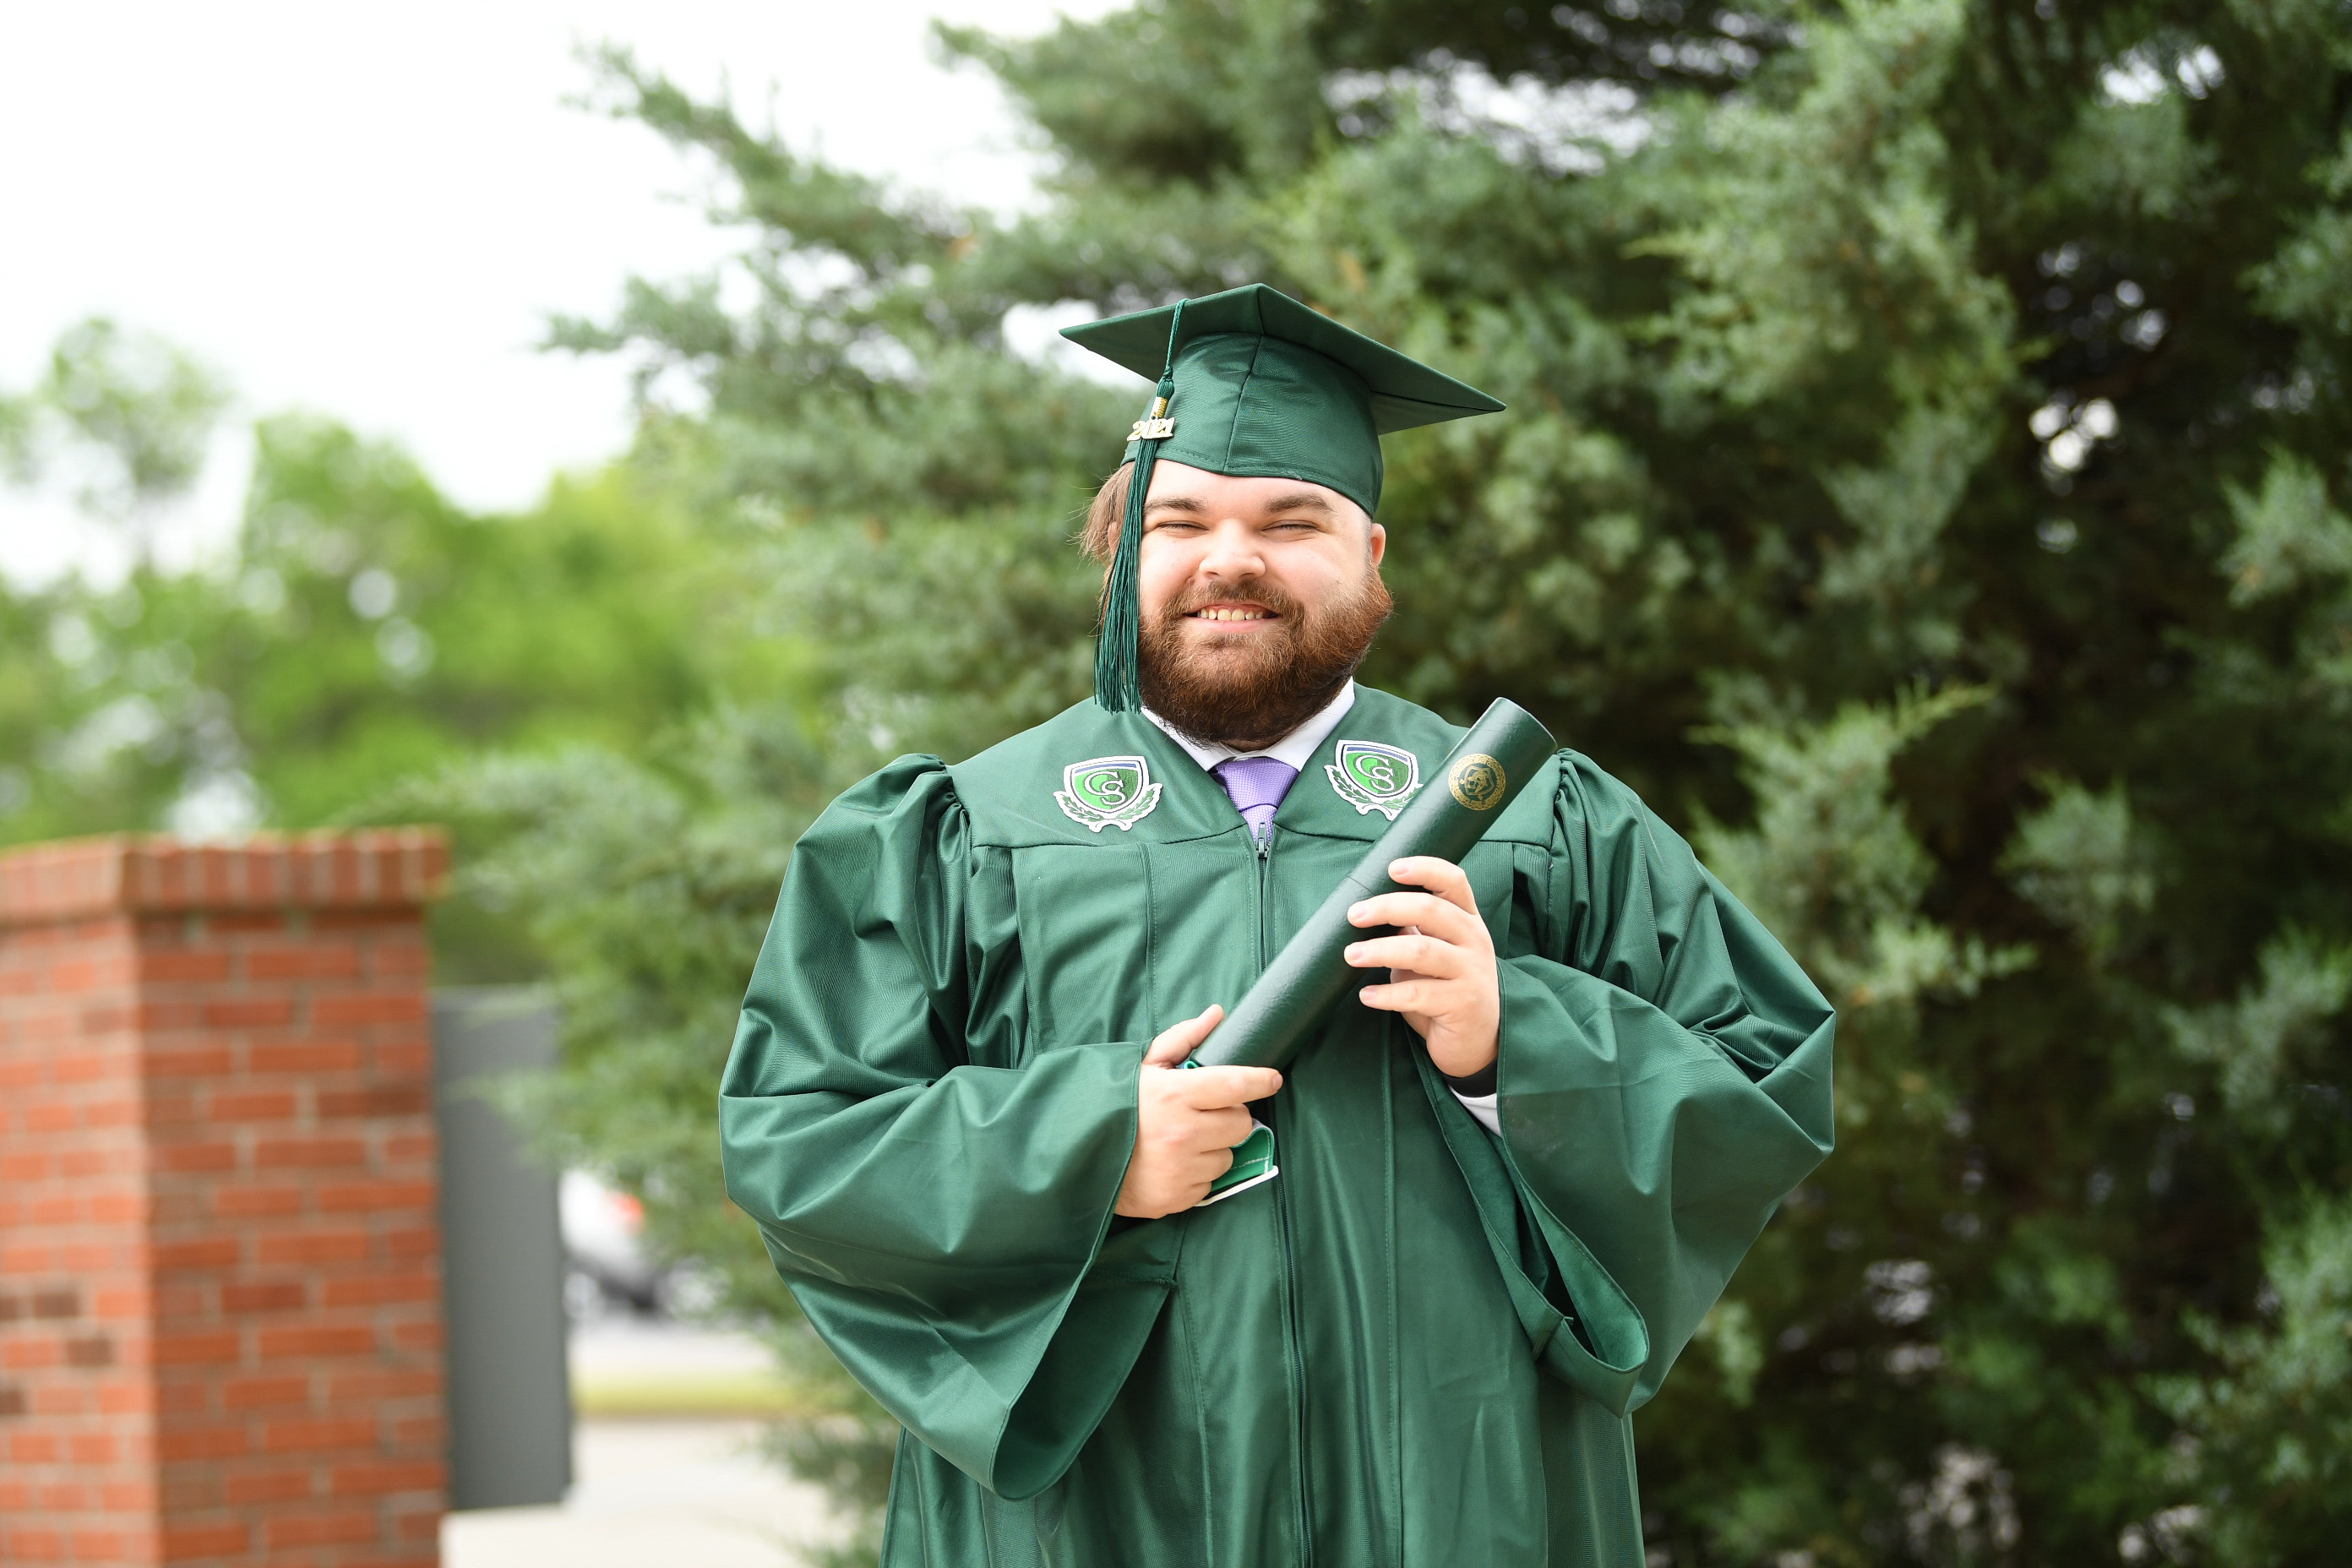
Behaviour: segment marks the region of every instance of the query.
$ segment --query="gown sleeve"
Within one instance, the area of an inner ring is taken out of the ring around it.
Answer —
[[[1748,911],[1699,864],[1687,844],[1627,790],[1573,752],[1561,753],[1549,851],[1520,868],[1520,883],[1536,906],[1536,953],[1502,959],[1497,1137],[1483,1132],[1423,1059],[1422,1069],[1539,1362],[1613,1411],[1624,1414],[1650,1398],[1778,1205],[1831,1151],[1832,1010],[1817,988]]]
[[[983,876],[950,777],[933,758],[906,758],[841,797],[797,844],[747,995],[720,1092],[722,1149],[729,1195],[755,1220],[776,1268],[835,1354],[890,1414],[934,1450],[1003,1497],[1030,1497],[1058,1479],[1112,1402],[1173,1281],[1169,1226],[1134,1226],[1103,1245],[1133,1143],[1141,1044],[1061,1047],[1022,1059],[1017,1002],[991,996],[992,943],[1009,952],[1011,917]]]

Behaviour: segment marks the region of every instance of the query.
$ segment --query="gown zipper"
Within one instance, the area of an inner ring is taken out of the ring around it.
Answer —
[[[1294,1425],[1294,1507],[1302,1568],[1311,1568],[1316,1557],[1309,1501],[1308,1431],[1306,1404],[1303,1341],[1299,1331],[1296,1255],[1287,1183],[1278,1178],[1274,1183],[1283,1268],[1283,1316],[1287,1346],[1288,1391]],[[1273,826],[1269,824],[1265,840],[1258,847],[1257,930],[1261,973],[1268,961],[1267,914]],[[1277,1097],[1272,1109],[1276,1151],[1282,1150],[1290,1135],[1289,1101]]]

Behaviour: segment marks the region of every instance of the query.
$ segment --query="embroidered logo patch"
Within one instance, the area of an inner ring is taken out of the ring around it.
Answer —
[[[1065,789],[1055,792],[1055,800],[1066,815],[1097,833],[1112,825],[1125,831],[1157,807],[1162,786],[1149,778],[1148,763],[1140,755],[1102,757],[1071,764],[1065,769]]]
[[[1373,742],[1347,740],[1338,744],[1335,762],[1326,764],[1326,772],[1335,791],[1364,816],[1377,810],[1392,821],[1420,786],[1417,757],[1407,750]]]
[[[1507,785],[1507,776],[1501,763],[1494,757],[1481,753],[1474,753],[1457,760],[1449,770],[1448,782],[1450,792],[1461,805],[1473,810],[1483,811],[1491,809],[1502,800]]]

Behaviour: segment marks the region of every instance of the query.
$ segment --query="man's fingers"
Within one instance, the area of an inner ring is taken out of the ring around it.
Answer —
[[[1463,947],[1428,936],[1407,934],[1351,943],[1345,951],[1346,963],[1360,968],[1383,968],[1410,971],[1441,979],[1455,978],[1465,972],[1467,956]]]
[[[1409,857],[1391,862],[1389,868],[1391,879],[1403,884],[1420,887],[1474,915],[1476,911],[1475,899],[1465,873],[1457,864],[1434,857]]]
[[[1230,1066],[1197,1068],[1184,1072],[1175,1089],[1181,1103],[1194,1110],[1209,1110],[1238,1106],[1273,1095],[1281,1086],[1282,1074],[1271,1068]]]
[[[1199,1015],[1171,1026],[1154,1038],[1144,1058],[1146,1065],[1171,1066],[1185,1059],[1208,1036],[1224,1016],[1222,1005],[1213,1005]]]
[[[1482,918],[1428,892],[1382,894],[1353,904],[1348,913],[1351,923],[1360,926],[1418,927],[1426,933],[1462,945],[1484,945],[1487,936]]]
[[[1424,978],[1416,978],[1362,987],[1359,993],[1360,999],[1368,1008],[1407,1014],[1432,1015],[1438,1010],[1436,1005],[1443,997],[1437,987],[1441,983]]]
[[[1249,1135],[1254,1120],[1245,1109],[1234,1107],[1202,1113],[1199,1121],[1203,1146],[1221,1151],[1230,1151]]]

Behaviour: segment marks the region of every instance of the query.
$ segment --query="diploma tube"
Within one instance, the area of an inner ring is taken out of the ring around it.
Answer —
[[[1200,1065],[1282,1067],[1359,972],[1342,957],[1354,941],[1392,933],[1392,928],[1357,929],[1349,922],[1348,910],[1362,900],[1402,889],[1387,870],[1399,858],[1429,855],[1458,863],[1558,748],[1551,734],[1534,716],[1507,700],[1494,701],[1350,873],[1321,904],[1192,1058]]]

